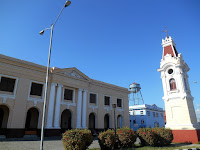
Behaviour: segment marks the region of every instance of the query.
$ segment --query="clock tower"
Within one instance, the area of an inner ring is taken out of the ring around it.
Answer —
[[[162,58],[160,64],[160,68],[157,70],[161,73],[161,77],[163,86],[163,90],[164,94],[163,99],[165,103],[166,119],[166,128],[170,128],[173,132],[174,138],[173,142],[188,142],[197,143],[200,139],[200,127],[198,124],[193,103],[193,97],[192,97],[188,80],[188,75],[187,73],[190,69],[186,63],[185,63],[181,54],[177,52],[176,48],[176,44],[172,38],[167,36],[165,39],[162,39],[163,53]]]

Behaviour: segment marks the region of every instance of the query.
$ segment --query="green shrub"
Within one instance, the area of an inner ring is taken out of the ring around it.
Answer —
[[[172,130],[164,128],[160,128],[156,127],[158,128],[153,128],[152,130],[154,133],[156,137],[156,146],[165,146],[170,145],[171,141],[172,143],[173,137]]]
[[[147,145],[151,146],[155,146],[156,142],[156,137],[154,133],[151,129],[152,128],[141,128],[137,130],[137,134],[139,137],[141,141],[141,145],[143,146],[146,145],[147,147]]]
[[[134,144],[136,140],[137,136],[135,132],[131,129],[127,127],[124,127],[120,129],[117,129],[117,135],[119,148],[129,148],[133,147]]]
[[[62,142],[63,140],[63,145],[65,149],[66,150],[86,150],[91,143],[92,143],[93,139],[93,137],[91,131],[87,129],[74,129],[70,130],[67,130],[64,134],[63,132]]]
[[[98,138],[99,144],[102,150],[110,150],[114,149],[115,141],[116,143],[115,135],[114,131],[109,129],[108,130],[100,133],[99,134]]]

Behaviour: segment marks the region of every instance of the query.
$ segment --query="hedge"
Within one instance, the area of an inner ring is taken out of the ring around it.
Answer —
[[[141,145],[144,146],[144,145],[149,146],[155,146],[156,144],[156,136],[152,130],[150,129],[152,128],[141,128],[137,130],[137,134],[139,137],[141,141]]]
[[[122,127],[124,128],[117,129],[118,146],[118,148],[129,148],[133,147],[137,137],[136,133],[131,129],[127,127]]]
[[[172,143],[173,137],[172,130],[164,128],[160,128],[156,127],[158,128],[153,128],[152,130],[154,133],[156,137],[156,146],[165,146],[170,145],[171,141]]]
[[[115,134],[113,130],[107,129],[109,130],[99,133],[98,140],[100,146],[102,150],[110,150],[114,149],[115,144],[116,140],[115,138]]]
[[[64,133],[63,133],[62,137],[63,145],[65,149],[66,150],[86,150],[91,143],[92,143],[93,139],[93,137],[91,131],[87,129],[71,129],[73,130],[68,130]]]
[[[172,130],[168,129],[162,127],[162,128],[157,127],[155,128],[142,128],[138,129],[137,133],[141,141],[141,145],[158,146],[165,146],[170,145],[171,141],[172,143],[173,137]]]

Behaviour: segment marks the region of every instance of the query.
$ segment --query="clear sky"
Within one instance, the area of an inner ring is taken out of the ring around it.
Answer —
[[[195,97],[194,104],[200,104],[200,13],[200,0],[169,0],[165,1],[157,0],[71,0],[71,5],[65,8],[54,29],[51,63],[51,67],[55,66],[61,68],[75,67],[91,78],[105,82],[128,88],[130,84],[136,81],[141,84],[141,89],[145,103],[150,104],[156,104],[164,109],[162,84],[160,74],[157,70],[159,67],[162,54],[161,40],[167,35],[163,32],[166,25],[169,34],[174,39],[178,53],[182,53],[184,59],[191,69],[188,73],[192,95]],[[50,30],[45,32],[43,36],[38,34],[42,29],[50,27],[55,20],[64,4],[66,0],[0,0],[0,53],[9,56],[46,66],[47,62],[50,34]],[[197,81],[196,85],[193,81]]]

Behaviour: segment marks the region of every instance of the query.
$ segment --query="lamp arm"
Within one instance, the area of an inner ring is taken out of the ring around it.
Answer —
[[[58,16],[53,25],[54,26],[59,18],[62,12],[65,7],[65,5],[64,5]]]

